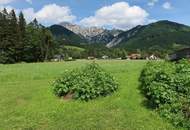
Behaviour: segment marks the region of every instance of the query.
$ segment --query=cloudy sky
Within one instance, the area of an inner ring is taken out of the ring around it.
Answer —
[[[169,20],[179,22],[185,24],[190,25],[190,11],[189,7],[190,3],[190,0],[0,0],[0,7],[1,9],[5,7],[9,10],[14,8],[18,14],[19,11],[23,11],[28,22],[33,19],[36,18],[43,24],[47,26],[65,21],[80,24],[86,26],[96,26],[113,28],[128,29],[141,24],[141,25],[160,20]]]

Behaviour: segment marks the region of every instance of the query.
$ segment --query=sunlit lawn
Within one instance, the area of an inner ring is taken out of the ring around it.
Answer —
[[[83,66],[92,61],[80,60],[79,61],[67,62],[48,63],[26,64],[4,65],[0,65],[0,130],[20,130],[24,129],[29,130],[69,130],[176,130],[172,125],[158,115],[157,113],[143,105],[143,97],[138,89],[139,84],[138,79],[141,71],[146,62],[147,61],[122,61],[118,60],[104,61],[97,61],[104,69],[114,75],[120,85],[119,90],[112,95],[107,97],[103,97],[89,102],[73,101],[60,99],[54,96],[52,92],[52,88],[51,84],[55,78],[61,75],[65,70]]]

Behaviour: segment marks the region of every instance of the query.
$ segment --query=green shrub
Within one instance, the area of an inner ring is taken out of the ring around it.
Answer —
[[[65,96],[69,94],[72,95],[72,98],[77,99],[88,101],[88,100],[97,98],[97,97],[110,95],[112,93],[117,90],[118,86],[119,85],[115,82],[113,77],[107,73],[101,68],[100,68],[98,64],[94,63],[87,65],[85,68],[72,70],[72,71],[65,72],[62,76],[62,77],[56,80],[53,85],[53,90],[55,94],[56,95],[60,97]]]
[[[144,94],[147,98],[149,103],[150,104],[155,108],[157,109],[161,116],[162,116],[170,120],[174,125],[183,127],[188,128],[190,128],[190,64],[188,60],[183,60],[178,63],[164,62],[149,62],[144,69],[141,74],[140,80],[141,82],[141,89]]]
[[[163,62],[157,63],[149,62],[141,74],[141,79],[140,77],[141,83],[142,83],[141,88],[143,91],[143,92],[149,100],[149,102],[154,106],[152,107],[157,107],[162,104],[169,103],[175,100],[175,92],[169,84],[171,82],[173,82],[173,74],[175,73],[173,65],[170,63],[165,63]],[[172,89],[169,89],[170,88]]]

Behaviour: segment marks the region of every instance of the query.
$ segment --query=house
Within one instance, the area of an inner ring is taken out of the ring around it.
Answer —
[[[151,55],[145,59],[149,60],[156,60],[160,59],[156,56],[152,54],[153,55]]]
[[[68,57],[68,60],[73,60],[73,58],[72,57]]]
[[[173,61],[177,61],[181,59],[186,58],[190,59],[190,48],[186,48],[179,50],[169,55],[169,60]]]
[[[120,57],[118,58],[115,59],[117,60],[122,60],[122,58]]]
[[[133,60],[137,59],[141,59],[141,54],[135,53],[131,54],[128,56],[128,58]]]
[[[89,55],[88,60],[94,60],[95,58],[96,57],[90,56]]]
[[[102,59],[109,59],[109,56],[104,55],[103,57],[102,55]]]
[[[53,59],[51,61],[59,62],[60,61],[64,60],[64,55],[55,55]]]

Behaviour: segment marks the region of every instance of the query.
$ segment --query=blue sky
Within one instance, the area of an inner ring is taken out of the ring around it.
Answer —
[[[117,28],[124,29],[128,29],[133,27],[139,24],[146,24],[154,21],[161,20],[169,20],[179,22],[185,24],[190,25],[190,11],[189,7],[190,3],[190,0],[0,0],[0,7],[14,8],[18,12],[22,10],[25,15],[27,20],[29,21],[35,17],[43,24],[47,25],[55,24],[64,21],[80,24],[87,26],[100,26]]]

